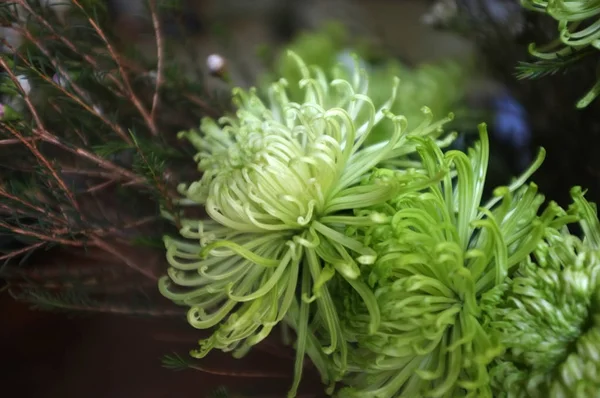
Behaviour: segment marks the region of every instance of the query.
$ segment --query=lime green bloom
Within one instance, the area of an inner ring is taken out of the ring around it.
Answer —
[[[600,228],[594,208],[585,200],[580,189],[576,187],[573,191],[575,202],[571,212],[579,214],[585,235],[584,241],[572,235],[566,230],[548,229],[543,240],[530,258],[523,262],[515,275],[499,288],[503,291],[501,302],[489,312],[491,320],[489,326],[506,348],[506,353],[496,361],[491,369],[492,383],[497,397],[595,397],[600,389],[600,300]]]
[[[408,133],[404,117],[391,115],[387,110],[394,101],[399,80],[390,80],[392,95],[379,109],[368,96],[368,79],[364,72],[357,70],[350,80],[340,79],[328,80],[321,69],[308,66],[291,52],[301,75],[300,82],[288,82],[284,79],[272,84],[265,102],[253,91],[235,90],[236,117],[222,117],[218,123],[210,119],[203,119],[201,130],[181,133],[199,150],[196,159],[203,175],[200,181],[181,186],[182,204],[204,205],[209,220],[184,219],[179,238],[167,236],[164,240],[170,267],[166,276],[160,280],[160,292],[177,303],[189,306],[188,322],[198,329],[217,328],[191,355],[201,358],[214,348],[242,355],[268,335],[275,325],[289,317],[290,307],[298,317],[287,322],[297,330],[298,340],[295,389],[300,376],[305,349],[315,352],[308,339],[309,327],[320,330],[322,347],[317,347],[339,370],[339,375],[324,371],[324,382],[335,382],[345,371],[348,348],[327,282],[337,274],[361,297],[369,313],[367,332],[372,334],[379,328],[380,315],[374,294],[360,277],[362,265],[374,264],[378,254],[361,241],[343,234],[347,226],[372,226],[387,222],[387,218],[377,214],[355,215],[353,211],[378,205],[407,192],[427,186],[433,180],[429,176],[410,172],[397,178],[388,178],[374,167],[388,159],[402,159],[414,151],[415,145],[408,142],[411,136],[439,137],[448,118],[432,124],[430,112],[426,111],[427,120]],[[372,145],[364,144],[375,126],[388,122],[394,127],[388,140]],[[290,101],[286,87],[296,83],[305,91],[302,102]]]
[[[459,115],[467,112],[460,107],[464,94],[464,89],[469,77],[469,66],[450,61],[433,64],[425,64],[411,68],[391,58],[379,59],[376,65],[368,66],[369,86],[367,93],[374,103],[378,104],[387,101],[390,83],[396,75],[402,79],[397,94],[389,109],[392,113],[405,116],[410,129],[415,128],[428,117],[420,111],[425,105],[436,115],[447,114],[452,110]],[[352,69],[368,63],[372,56],[368,45],[350,37],[343,26],[333,23],[316,32],[304,32],[298,35],[290,45],[290,49],[301,57],[307,64],[316,65],[325,71],[327,79],[337,78],[352,79]],[[289,96],[292,101],[301,102],[304,94],[302,89],[296,84],[302,78],[294,60],[283,53],[275,60],[274,72],[276,76],[285,78],[289,83]],[[389,139],[393,133],[393,126],[389,123],[380,123],[374,127],[368,139],[368,144]],[[340,66],[340,56],[350,58],[349,50],[356,53],[354,64]],[[268,75],[264,80],[270,85],[272,77]]]
[[[531,54],[544,61],[559,61],[569,58],[577,60],[590,51],[600,50],[600,2],[593,0],[521,0],[522,5],[528,9],[549,15],[558,22],[559,38],[539,51],[533,43],[529,49]],[[600,78],[594,85],[577,103],[577,108],[586,108],[600,93]]]
[[[541,155],[525,174],[508,187],[497,188],[495,197],[487,205],[481,202],[489,155],[487,134],[484,125],[480,127],[481,141],[467,154],[457,151],[443,152],[430,139],[415,139],[426,175],[430,178],[442,174],[444,178],[422,190],[399,195],[384,205],[374,207],[372,211],[390,217],[387,224],[353,228],[348,232],[378,252],[377,260],[363,276],[372,287],[381,312],[381,327],[374,333],[367,333],[368,313],[365,306],[342,284],[335,296],[348,298],[340,303],[340,316],[348,337],[356,346],[350,361],[352,374],[346,381],[351,386],[340,391],[340,397],[491,397],[490,378],[487,367],[503,350],[502,344],[484,328],[484,311],[494,290],[537,246],[545,230],[564,216],[556,207],[551,207],[538,216],[538,211],[544,200],[533,184],[522,186],[527,178],[541,164]]]

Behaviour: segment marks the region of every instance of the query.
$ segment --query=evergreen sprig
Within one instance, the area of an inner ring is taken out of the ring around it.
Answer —
[[[0,4],[0,25],[4,26],[0,57],[0,217],[0,231],[6,238],[0,247],[0,261],[7,263],[3,274],[18,298],[38,302],[43,307],[78,308],[74,287],[66,283],[59,283],[62,290],[53,290],[44,284],[24,283],[28,278],[40,274],[40,266],[59,274],[57,281],[83,278],[57,265],[51,265],[35,254],[42,249],[61,247],[75,252],[102,253],[105,262],[117,262],[133,272],[128,272],[130,297],[107,294],[115,285],[105,277],[107,269],[94,275],[106,285],[99,287],[84,286],[81,291],[93,300],[82,307],[99,309],[106,304],[112,312],[141,312],[135,303],[136,284],[146,286],[157,278],[156,262],[146,258],[159,252],[137,244],[152,241],[161,234],[160,207],[170,209],[178,172],[196,168],[192,162],[184,161],[185,150],[175,138],[176,133],[207,113],[216,113],[205,93],[202,78],[173,72],[178,68],[165,43],[168,39],[163,32],[160,13],[174,12],[177,5],[154,1],[148,2],[148,28],[157,40],[155,57],[145,57],[122,40],[114,29],[105,2],[100,0],[74,0],[60,5],[28,0],[14,0]]]
[[[534,62],[520,62],[516,69],[516,75],[518,79],[536,79],[561,73],[567,73],[568,69],[578,62],[594,53],[594,51],[584,50],[586,51],[577,51],[569,49],[564,56],[557,54],[556,58],[546,59],[540,59]],[[534,46],[530,46],[530,50],[536,47]]]
[[[562,69],[588,55],[592,52],[596,52],[600,49],[598,31],[600,24],[600,2],[585,0],[520,0],[523,7],[529,10],[545,14],[556,20],[559,34],[558,38],[541,50],[537,50],[534,44],[530,45],[529,50],[530,54],[539,59],[539,61],[525,66],[526,69],[520,71],[520,75],[529,78],[538,77],[540,68],[549,72]],[[596,83],[577,103],[577,108],[586,108],[600,93],[600,77]]]
[[[181,316],[182,312],[156,308],[156,303],[149,302],[136,304],[132,303],[130,298],[124,303],[114,298],[110,299],[99,299],[90,296],[89,292],[82,288],[72,288],[64,292],[59,292],[53,293],[42,288],[29,287],[23,291],[18,293],[12,293],[13,298],[25,302],[31,303],[33,309],[56,312],[62,312],[70,315],[77,314],[86,314],[101,313],[117,315],[156,317],[165,316]]]
[[[184,358],[176,353],[167,355],[163,356],[162,361],[162,366],[168,369],[175,371],[180,371],[188,369],[192,366],[189,360]]]

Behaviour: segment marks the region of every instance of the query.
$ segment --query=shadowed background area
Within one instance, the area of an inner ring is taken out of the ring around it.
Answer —
[[[282,398],[289,387],[293,352],[273,345],[269,352],[268,345],[257,351],[240,361],[215,352],[206,359],[207,371],[186,370],[173,371],[162,368],[161,357],[174,351],[184,355],[194,344],[199,335],[191,330],[185,321],[166,321],[162,319],[136,318],[108,314],[82,317],[75,317],[29,310],[26,305],[16,302],[5,294],[0,299],[0,312],[4,320],[0,333],[0,349],[4,358],[0,378],[5,392],[10,396],[55,398],[88,397],[93,398],[116,397],[164,398],[176,396],[184,398],[218,396],[219,386],[226,386],[249,397]],[[299,397],[324,397],[318,376],[308,370]]]

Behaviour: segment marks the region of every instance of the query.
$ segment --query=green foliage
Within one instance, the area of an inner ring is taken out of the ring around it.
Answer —
[[[165,355],[162,359],[162,366],[168,369],[175,371],[180,371],[188,369],[191,367],[190,362],[182,357],[178,353],[174,353],[170,355]]]
[[[518,73],[519,78],[535,78],[555,73],[590,55],[597,55],[597,51],[600,50],[598,31],[600,24],[600,2],[586,0],[521,0],[522,6],[530,10],[546,14],[557,21],[559,37],[554,41],[539,51],[534,44],[530,45],[529,50],[530,54],[539,59],[537,62],[521,64]],[[586,108],[600,93],[600,76],[595,85],[577,102],[577,108]]]
[[[219,388],[215,390],[209,394],[208,398],[233,398],[225,387],[219,387]]]
[[[93,312],[93,308],[103,305],[93,299],[82,289],[72,289],[67,292],[54,294],[48,291],[41,289],[28,289],[24,292],[13,296],[18,300],[31,303],[33,309],[49,311],[72,313],[85,312]]]
[[[569,48],[566,55],[557,54],[556,58],[546,59],[541,59],[535,62],[521,62],[517,68],[517,78],[522,79],[536,79],[561,73],[566,73],[569,67],[591,54],[594,52],[592,51],[584,51],[578,52]],[[535,45],[530,45],[530,52],[535,52]]]

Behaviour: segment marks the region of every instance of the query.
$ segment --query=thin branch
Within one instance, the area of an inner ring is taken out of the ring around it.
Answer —
[[[196,95],[187,93],[183,93],[184,97],[191,101],[193,103],[197,105],[204,110],[207,114],[208,115],[214,117],[218,117],[222,114],[219,111],[211,106],[205,101]]]
[[[80,247],[85,245],[83,242],[66,239],[62,238],[56,234],[51,235],[39,233],[32,231],[23,229],[9,224],[3,221],[0,221],[0,227],[4,228],[16,234],[36,238],[43,241],[48,242],[53,242],[58,243],[69,246],[76,246]]]
[[[85,136],[80,129],[76,128],[73,128],[74,131],[84,145],[87,146],[89,145],[89,142]],[[56,104],[54,100],[49,99],[48,103],[50,104],[50,105],[57,113],[58,114],[62,116],[64,113],[62,109],[59,105]]]
[[[105,172],[94,170],[84,169],[66,168],[66,167],[61,169],[61,173],[82,175],[88,177],[101,178],[112,179],[119,176],[112,173]]]
[[[164,53],[162,32],[157,10],[156,7],[156,0],[149,0],[149,4],[156,42],[157,56],[157,66],[155,90],[152,102],[152,106],[150,116],[150,118],[154,121],[156,117],[156,114],[160,99],[160,88],[163,83],[164,73]]]
[[[79,206],[73,194],[69,189],[64,181],[60,177],[57,171],[41,153],[37,148],[38,147],[27,140],[17,131],[8,125],[3,123],[6,129],[11,132],[14,136],[22,142],[38,160],[43,165],[47,168],[53,178],[58,184],[60,188],[66,195],[75,210],[79,210]],[[11,79],[22,92],[24,100],[30,110],[35,121],[40,130],[46,132],[45,128],[39,116],[28,95],[22,89],[13,71],[9,68],[4,59],[0,59],[0,66],[4,67]],[[34,133],[37,129],[33,129]]]
[[[34,8],[31,8],[26,0],[16,0],[20,5],[24,7],[31,16],[37,19],[36,20],[53,34],[54,38],[60,39],[69,49],[75,53],[82,55],[87,62],[96,70],[100,69],[99,64],[92,58],[88,55],[84,53],[83,54],[78,51],[76,46],[63,35],[58,33],[47,20],[35,12]]]
[[[121,177],[131,181],[134,184],[140,184],[144,185],[145,179],[130,171],[102,158],[101,157],[81,148],[75,148],[62,141],[61,139],[53,135],[43,132],[38,132],[40,135],[42,140],[53,144],[69,152],[91,161],[106,170],[112,171]]]
[[[126,90],[129,95],[130,99],[139,112],[142,117],[145,121],[153,136],[158,136],[159,132],[156,124],[152,119],[149,112],[145,108],[140,100],[135,93],[132,87],[120,57],[115,50],[102,30],[94,20],[90,17],[88,17],[88,22],[100,37],[104,43],[111,56],[116,63],[118,68]],[[78,0],[72,0],[75,5],[85,14],[85,10]]]
[[[157,216],[148,216],[132,222],[116,227],[105,228],[101,228],[93,229],[87,233],[92,233],[96,236],[101,237],[111,236],[114,239],[129,245],[131,244],[131,236],[126,234],[123,230],[131,229],[143,226],[143,225],[162,220]],[[120,239],[119,236],[126,239]]]
[[[48,242],[42,241],[37,243],[30,245],[18,250],[15,250],[11,252],[4,255],[0,256],[0,261],[7,261],[18,256],[28,253],[45,245]]]
[[[116,183],[116,181],[112,180],[108,180],[101,183],[100,183],[88,188],[81,192],[78,193],[80,194],[93,194],[106,188]]]
[[[51,218],[47,218],[42,214],[38,214],[21,209],[10,206],[0,202],[0,207],[2,216],[4,216],[8,218],[15,215],[15,214],[19,215],[23,217],[28,217],[33,218],[38,220],[45,219],[45,221],[55,221]],[[59,231],[54,231],[60,234],[63,234],[64,228]],[[65,224],[65,222],[61,220],[58,221],[62,224]],[[29,229],[34,230],[34,227]]]
[[[119,250],[109,243],[102,239],[98,236],[91,236],[92,244],[97,247],[113,255],[125,263],[126,265],[149,278],[154,281],[158,281],[158,277],[152,272],[140,266],[126,256],[122,254]]]
[[[74,90],[77,95],[70,93],[63,85],[56,83],[53,79],[39,71],[24,57],[21,53],[17,52],[20,59],[27,65],[29,69],[33,71],[45,81],[60,91],[85,109],[89,113],[97,117],[114,131],[128,144],[132,144],[131,137],[124,131],[122,127],[112,122],[93,106],[95,106],[85,91],[77,85],[58,61],[52,57],[50,53],[41,42],[34,37],[25,29],[20,29],[24,36],[36,46],[48,59],[52,65],[59,73],[61,78]],[[83,99],[89,102],[91,104],[86,104]]]
[[[205,367],[195,364],[188,364],[189,368],[201,371],[209,374],[221,376],[235,377],[252,378],[289,378],[289,375],[280,373],[252,372],[248,372],[225,370],[213,369]]]
[[[0,187],[0,196],[7,198],[21,204],[22,205],[38,212],[61,224],[65,224],[66,222],[65,220],[61,219],[55,215],[48,212],[48,210],[35,205],[30,203],[26,201],[21,198],[11,194],[4,189],[5,188]],[[14,208],[11,210],[15,210]]]
[[[23,141],[19,139],[4,139],[0,140],[0,146],[22,144]],[[34,142],[40,139],[37,137],[33,137],[35,138],[27,138],[24,140]]]

